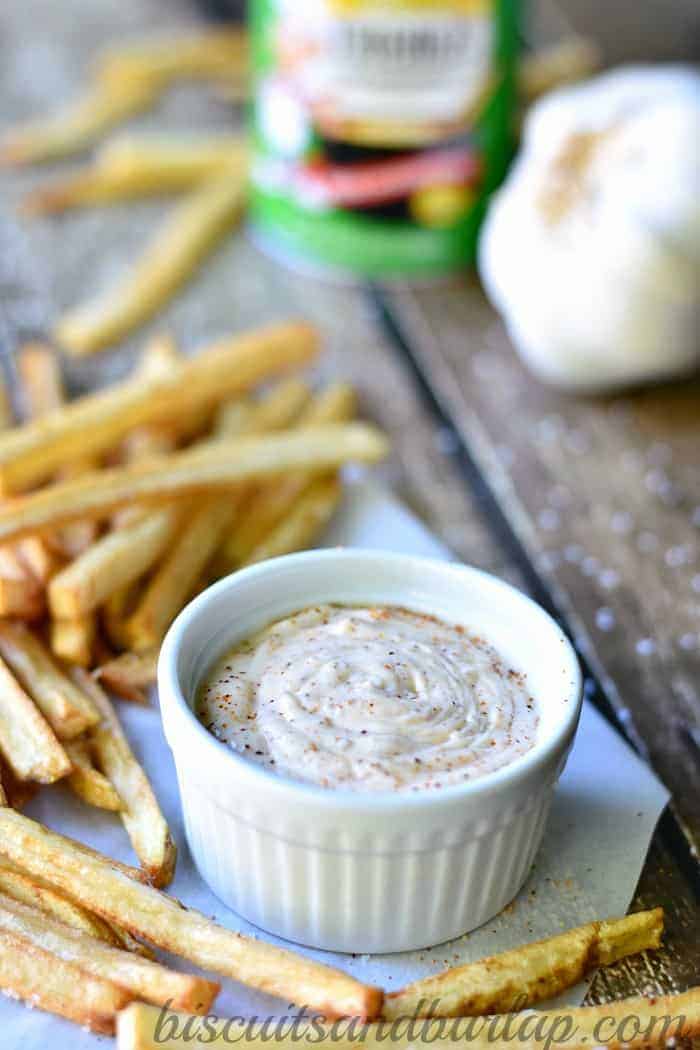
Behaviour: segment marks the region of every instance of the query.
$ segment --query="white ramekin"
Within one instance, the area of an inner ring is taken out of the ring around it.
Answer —
[[[380,552],[345,549],[312,551],[271,560],[236,573],[208,589],[183,610],[168,633],[160,657],[158,679],[164,730],[175,760],[189,846],[202,877],[221,900],[250,922],[282,938],[320,948],[363,953],[401,951],[437,944],[481,925],[506,905],[521,887],[540,843],[551,798],[576,732],[581,702],[580,672],[572,647],[554,621],[536,604],[503,581],[462,565]],[[286,779],[245,760],[211,735],[196,719],[191,706],[204,677],[226,648],[280,617],[318,602],[389,604],[425,612],[478,631],[517,669],[524,672],[541,712],[536,746],[510,765],[467,784],[421,793],[359,793],[323,789]]]

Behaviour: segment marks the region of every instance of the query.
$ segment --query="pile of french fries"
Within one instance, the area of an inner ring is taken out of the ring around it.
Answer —
[[[270,1042],[265,1026],[228,1019],[215,1019],[209,1014],[220,985],[214,980],[177,971],[158,962],[148,943],[205,969],[229,977],[321,1015],[328,1021],[346,1017],[366,1021],[360,1043],[374,1047],[387,1040],[387,1027],[406,1019],[423,1020],[411,1037],[404,1026],[391,1037],[407,1048],[424,1038],[448,1048],[457,1045],[454,1033],[435,1026],[447,1018],[479,1018],[506,1027],[543,1000],[561,993],[597,967],[660,945],[664,916],[660,909],[579,927],[550,938],[422,980],[390,995],[315,961],[226,929],[143,881],[144,874],[101,855],[7,807],[0,809],[0,989],[98,1032],[118,1032],[120,1050],[207,1045],[214,1037],[221,1046],[236,1033],[240,1042]],[[606,1046],[663,1046],[670,1037],[689,1038],[700,1033],[700,988],[656,1001],[639,997],[610,1005],[539,1013],[538,1018],[568,1019],[584,1036],[575,1046],[587,1044],[601,1019],[635,1017],[638,1037],[623,1038],[607,1028]],[[292,1040],[289,1026],[277,1037],[286,1045],[322,1042],[346,1047],[359,1040],[356,1031],[303,1023]],[[166,1037],[161,1031],[164,1016],[176,1021],[178,1036]],[[466,1045],[486,1046],[487,1040],[471,1035]],[[545,1046],[544,1034],[522,1045]],[[490,1045],[500,1045],[497,1028]]]
[[[117,135],[96,151],[93,163],[31,192],[23,204],[29,214],[53,214],[73,208],[98,206],[147,196],[185,194],[125,276],[97,298],[70,310],[57,322],[53,333],[58,344],[75,355],[91,353],[119,342],[154,316],[192,276],[215,247],[237,226],[245,210],[248,163],[247,143],[243,135]],[[248,48],[244,29],[221,28],[192,35],[110,48],[99,58],[87,96],[54,118],[9,132],[0,144],[0,165],[36,163],[70,155],[89,148],[114,126],[153,106],[169,86],[182,79],[213,83],[229,97],[243,98],[247,82]],[[600,64],[598,48],[587,38],[573,37],[524,60],[521,72],[522,96],[530,101],[557,84],[583,78]]]
[[[127,700],[146,703],[163,635],[184,604],[209,582],[234,568],[311,544],[337,506],[342,490],[337,470],[348,460],[374,462],[386,453],[386,441],[374,427],[354,422],[355,394],[343,383],[314,392],[301,377],[282,378],[254,397],[250,390],[274,376],[310,362],[318,349],[316,333],[307,324],[291,322],[224,340],[190,359],[180,357],[173,341],[162,336],[148,344],[134,373],[122,383],[65,403],[58,360],[49,347],[35,344],[20,349],[17,361],[26,422],[14,427],[6,396],[0,450],[0,776],[6,803],[19,808],[39,786],[64,781],[76,795],[93,806],[119,813],[144,871],[155,885],[167,885],[173,872],[176,852],[157,802],[132,753],[103,687]]]

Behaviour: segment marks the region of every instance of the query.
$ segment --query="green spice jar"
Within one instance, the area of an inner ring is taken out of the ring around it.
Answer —
[[[250,0],[254,80],[252,219],[258,240],[277,256],[331,274],[377,277],[436,277],[466,266],[473,260],[477,235],[489,195],[502,180],[512,151],[520,0]]]

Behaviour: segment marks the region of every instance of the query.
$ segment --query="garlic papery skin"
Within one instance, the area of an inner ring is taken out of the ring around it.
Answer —
[[[492,200],[480,242],[479,269],[486,292],[503,317],[515,346],[529,367],[544,380],[573,391],[600,391],[685,375],[700,365],[700,73],[683,66],[626,67],[548,96],[529,111],[521,152],[505,184]]]

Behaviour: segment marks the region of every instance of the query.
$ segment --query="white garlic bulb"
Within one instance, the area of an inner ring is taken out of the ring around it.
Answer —
[[[683,66],[626,67],[548,96],[531,110],[525,126],[522,150],[507,180],[493,200],[481,238],[479,268],[488,295],[504,317],[514,344],[527,364],[543,379],[568,389],[594,391],[683,375],[700,364],[700,73]]]

